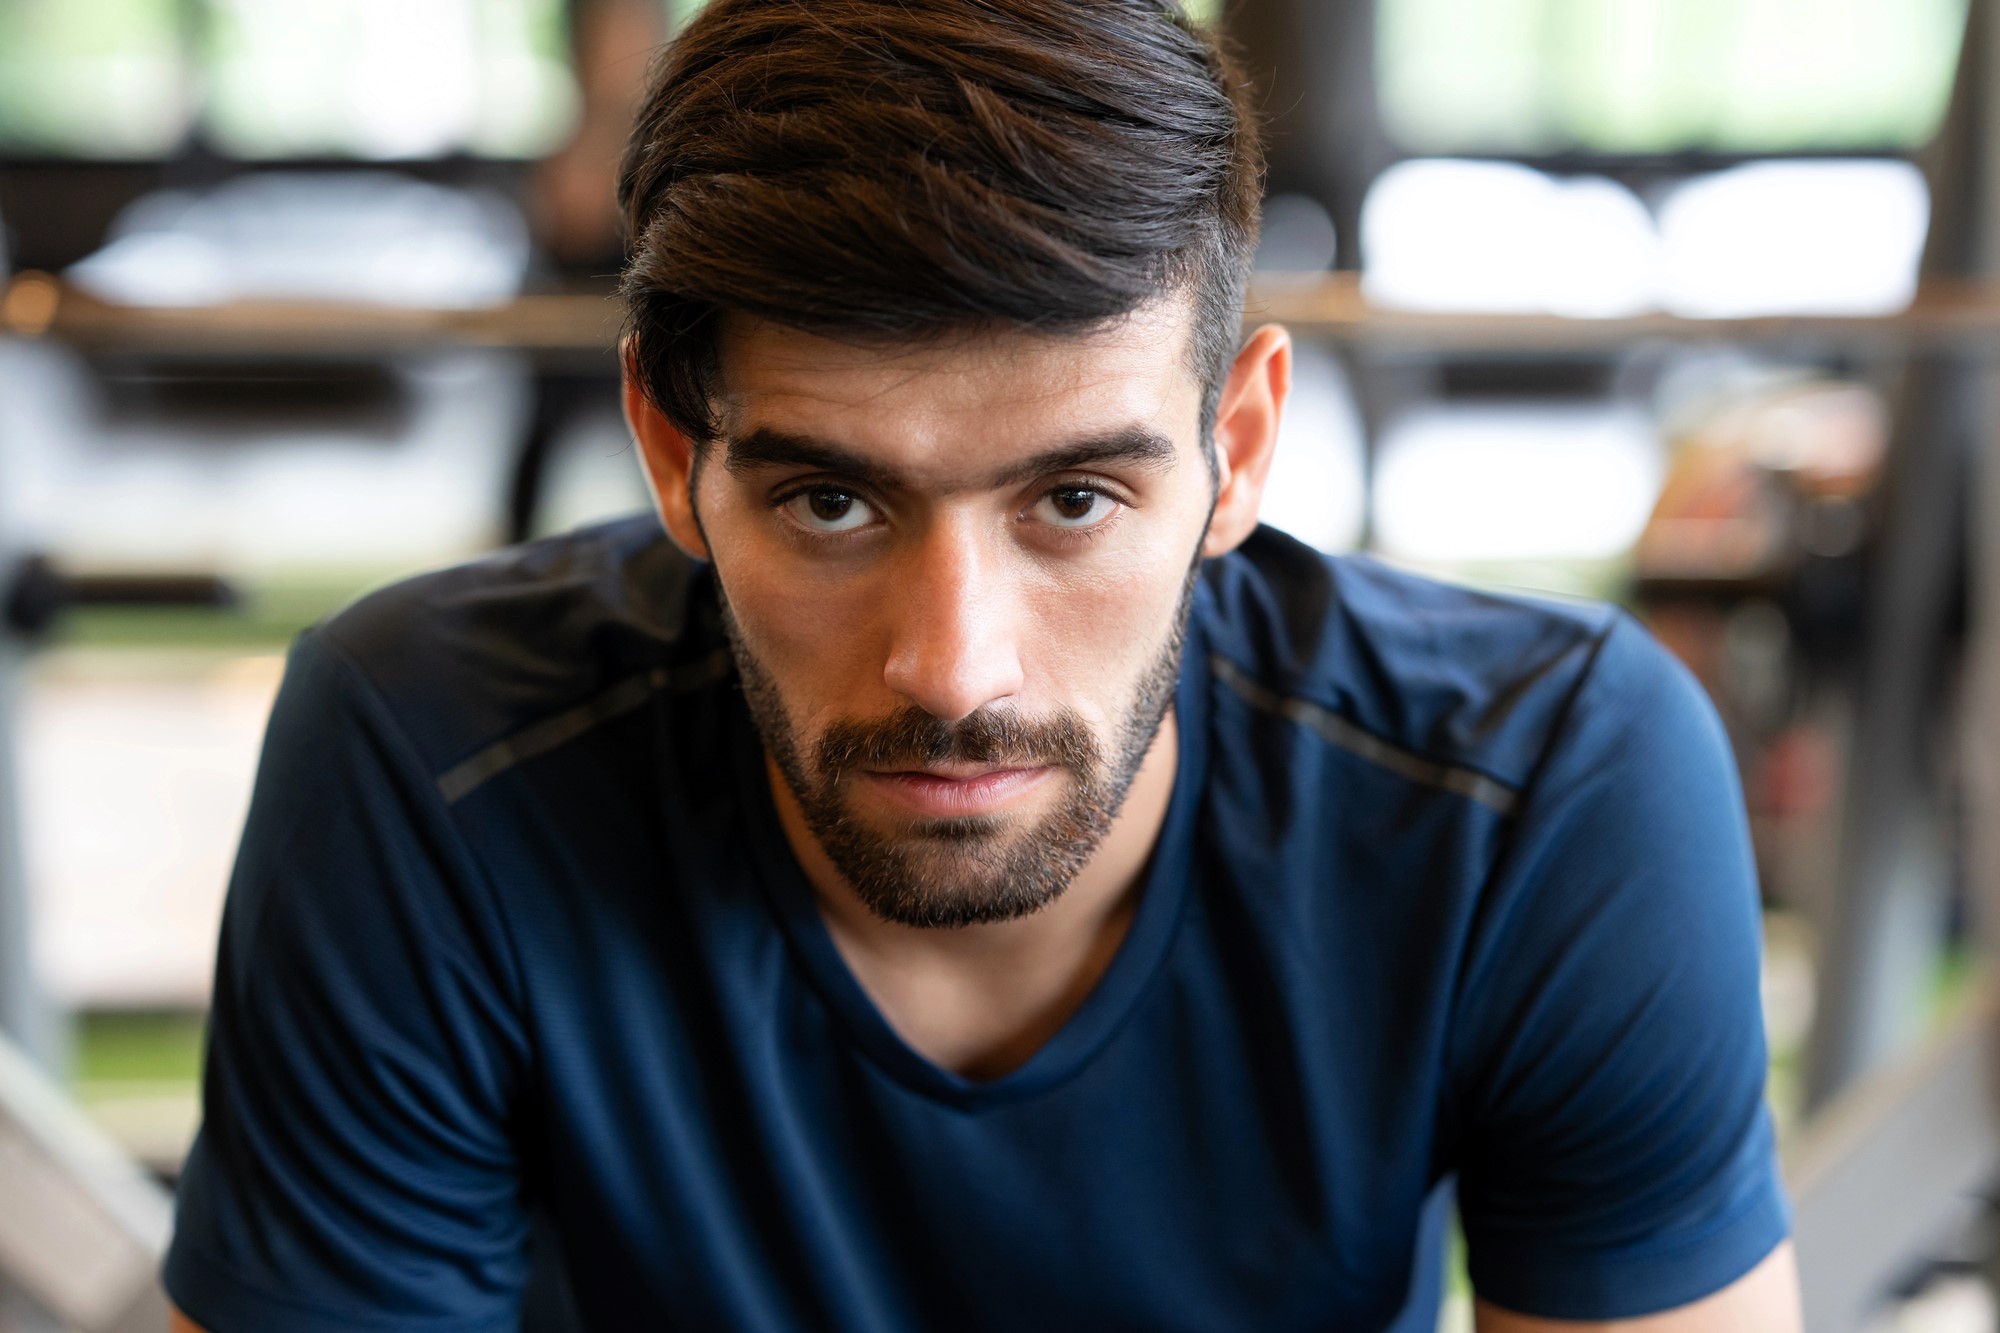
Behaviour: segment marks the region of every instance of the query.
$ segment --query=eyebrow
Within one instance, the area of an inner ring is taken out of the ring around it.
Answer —
[[[1110,465],[1133,467],[1149,472],[1163,472],[1173,465],[1175,450],[1172,440],[1157,431],[1134,425],[1070,440],[964,484],[966,489],[993,489],[1014,485],[1051,473]],[[806,467],[847,476],[883,490],[914,489],[906,474],[841,445],[775,429],[761,428],[726,442],[725,469],[739,478],[756,469],[779,467]]]

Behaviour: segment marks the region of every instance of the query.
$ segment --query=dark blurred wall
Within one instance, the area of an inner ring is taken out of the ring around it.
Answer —
[[[1395,156],[1382,131],[1375,84],[1375,0],[1230,0],[1224,12],[1223,25],[1248,64],[1266,123],[1269,194],[1300,193],[1319,201],[1334,219],[1338,242],[1337,267],[1359,268],[1359,213],[1368,184]]]

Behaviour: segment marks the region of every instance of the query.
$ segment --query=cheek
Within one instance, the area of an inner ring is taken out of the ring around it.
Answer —
[[[813,735],[829,721],[863,715],[871,707],[884,711],[880,615],[885,600],[868,575],[834,577],[767,544],[746,538],[740,525],[711,521],[710,532],[717,567],[744,643],[779,689],[794,727]]]
[[[1062,707],[1076,711],[1093,730],[1105,735],[1123,724],[1139,679],[1153,663],[1174,620],[1206,505],[1206,492],[1167,514],[1157,512],[1085,552],[1050,558],[1001,543],[990,555],[994,580],[980,600],[984,614],[1003,618],[996,636],[1018,655],[1024,680],[1023,710],[1042,716]],[[703,498],[713,552],[745,644],[776,684],[795,728],[810,737],[835,720],[883,716],[906,703],[887,687],[883,671],[899,631],[898,559],[827,563],[803,557],[769,532],[736,496]]]
[[[1191,534],[1183,541],[1178,532],[1135,544],[1101,560],[1062,570],[1029,598],[1021,645],[1028,676],[1051,703],[1073,707],[1090,714],[1095,725],[1120,725],[1141,675],[1153,664],[1172,625],[1195,544]]]

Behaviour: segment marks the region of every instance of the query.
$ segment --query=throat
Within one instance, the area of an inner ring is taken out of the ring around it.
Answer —
[[[1067,1023],[1108,971],[1136,916],[1140,887],[1136,882],[1089,930],[1014,932],[1016,940],[951,940],[961,947],[929,951],[880,951],[878,940],[846,930],[836,917],[828,917],[829,930],[844,961],[885,1020],[907,1046],[933,1064],[972,1080],[991,1081],[1022,1067]],[[954,937],[999,932],[1039,922],[1033,919],[950,932]]]
[[[830,865],[775,772],[772,783],[781,822],[811,886],[829,935],[853,977],[903,1043],[933,1064],[967,1078],[990,1082],[1024,1065],[1064,1027],[1110,970],[1138,914],[1151,855],[1164,825],[1178,762],[1178,731],[1171,712],[1160,727],[1108,835],[1066,888],[1042,909],[1014,919],[947,928],[922,928],[885,920],[871,911]]]

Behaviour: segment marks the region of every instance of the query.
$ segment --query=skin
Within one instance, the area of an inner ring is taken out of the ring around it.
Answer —
[[[722,436],[697,468],[695,446],[647,402],[628,372],[625,408],[668,534],[687,552],[713,562],[742,636],[784,700],[785,717],[806,747],[834,721],[880,719],[913,704],[948,722],[997,706],[1037,718],[1067,707],[1102,741],[1111,736],[1172,619],[1191,557],[1225,554],[1252,532],[1291,375],[1290,339],[1281,328],[1259,329],[1232,364],[1215,425],[1213,479],[1198,436],[1199,388],[1187,364],[1185,310],[1165,303],[1089,339],[1055,339],[1017,332],[888,349],[837,342],[761,323],[732,324],[723,339]],[[921,1055],[976,1079],[1016,1069],[1061,1026],[1104,972],[1131,922],[1146,860],[1163,823],[1176,765],[1176,724],[1168,714],[1109,832],[1066,890],[1041,912],[947,930],[904,926],[871,913],[818,844],[781,774],[769,774],[782,825],[841,955],[891,1026]],[[1587,1324],[1531,1318],[1477,1302],[1479,1332],[1788,1333],[1800,1327],[1796,1276],[1789,1243],[1732,1286],[1689,1306],[1636,1320]],[[1066,774],[994,775],[963,772],[860,777],[847,790],[850,813],[886,833],[948,805],[1026,828],[1055,803]],[[1058,446],[1140,431],[1165,439],[1165,457],[1008,472]],[[837,445],[858,468],[819,460],[730,464],[729,443],[761,432]],[[831,490],[863,504],[825,503]],[[200,1333],[177,1314],[176,1333]]]
[[[949,723],[983,708],[1008,708],[1035,719],[1067,707],[1107,749],[1173,618],[1192,559],[1228,552],[1252,531],[1290,373],[1290,338],[1275,326],[1256,333],[1240,355],[1217,414],[1213,480],[1198,437],[1199,386],[1187,368],[1185,314],[1163,304],[1087,340],[1001,334],[885,351],[746,321],[724,337],[723,436],[697,473],[692,445],[628,383],[627,408],[669,535],[692,554],[713,561],[743,638],[785,698],[790,722],[807,748],[835,720],[883,718],[912,704]],[[772,775],[780,819],[844,959],[893,1027],[926,1058],[976,1078],[1014,1069],[1059,1028],[1103,973],[1132,919],[1140,872],[1163,820],[1175,770],[1176,732],[1170,717],[1157,736],[1109,833],[1061,897],[1033,916],[942,931],[887,922],[868,911],[813,837],[787,784]],[[766,432],[824,442],[865,461],[870,475],[808,464],[733,466],[727,442]],[[1018,464],[1076,443],[1142,434],[1164,441],[1167,455],[1019,473]],[[864,498],[869,512],[853,532],[818,535],[792,493],[815,482]],[[984,811],[1026,828],[1051,810],[1069,778],[1048,772]],[[850,812],[885,832],[915,813],[892,783],[862,780],[849,792]],[[1073,527],[1050,495],[1065,488],[1102,495]]]

